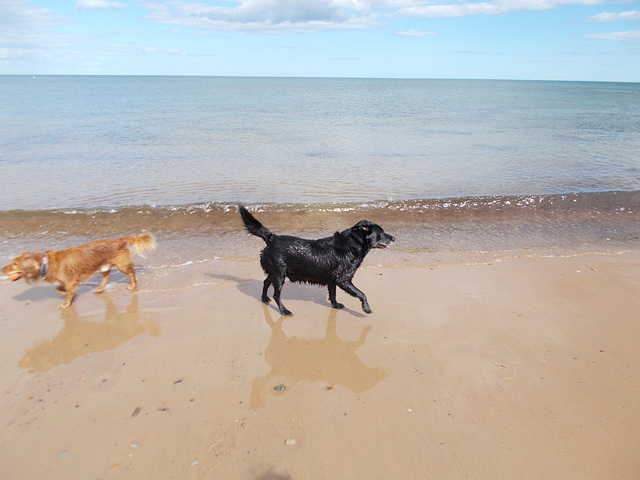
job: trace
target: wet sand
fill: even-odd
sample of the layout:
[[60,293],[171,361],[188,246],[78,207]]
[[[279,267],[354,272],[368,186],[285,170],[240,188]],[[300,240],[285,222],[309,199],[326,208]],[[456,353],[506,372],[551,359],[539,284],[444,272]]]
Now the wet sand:
[[138,260],[140,291],[130,294],[125,277],[116,275],[105,294],[91,294],[91,285],[82,288],[72,308],[60,313],[56,307],[60,300],[51,285],[0,282],[0,412],[0,477],[4,479],[331,479],[606,479],[640,479],[640,250],[620,254],[514,258],[476,265],[420,266],[376,266],[376,258],[368,258],[354,281],[367,294],[374,313],[365,316],[358,301],[339,291],[338,297],[348,308],[338,311],[330,309],[323,288],[286,284],[283,298],[294,317],[281,318],[272,304],[266,308],[259,300],[263,276],[256,260],[206,257],[178,268],[163,267],[160,255]]

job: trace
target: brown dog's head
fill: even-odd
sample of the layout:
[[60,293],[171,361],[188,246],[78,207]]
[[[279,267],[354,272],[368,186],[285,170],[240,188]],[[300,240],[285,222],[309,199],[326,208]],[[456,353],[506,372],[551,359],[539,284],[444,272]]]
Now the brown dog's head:
[[43,255],[38,253],[22,253],[11,261],[12,262],[2,268],[2,272],[13,281],[16,281],[23,278],[28,282],[38,280],[41,276],[42,261]]

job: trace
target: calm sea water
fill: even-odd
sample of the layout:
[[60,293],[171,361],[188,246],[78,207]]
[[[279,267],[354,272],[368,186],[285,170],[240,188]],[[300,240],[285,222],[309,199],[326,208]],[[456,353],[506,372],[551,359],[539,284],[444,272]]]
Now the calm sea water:
[[91,236],[140,227],[180,232],[236,229],[234,203],[249,203],[282,229],[331,230],[346,228],[351,221],[366,217],[406,233],[407,249],[460,248],[496,249],[616,241],[624,245],[638,244],[640,201],[640,84],[498,81],[172,77],[0,76],[0,175],[4,180],[0,195],[1,233],[11,239],[25,232],[71,232]]

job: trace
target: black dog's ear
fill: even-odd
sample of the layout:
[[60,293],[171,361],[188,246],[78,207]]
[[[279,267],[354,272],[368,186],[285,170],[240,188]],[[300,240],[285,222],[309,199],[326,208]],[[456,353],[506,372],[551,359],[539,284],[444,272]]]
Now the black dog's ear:
[[364,232],[368,234],[371,230],[370,226],[368,221],[364,220],[362,220],[355,225],[354,228]]

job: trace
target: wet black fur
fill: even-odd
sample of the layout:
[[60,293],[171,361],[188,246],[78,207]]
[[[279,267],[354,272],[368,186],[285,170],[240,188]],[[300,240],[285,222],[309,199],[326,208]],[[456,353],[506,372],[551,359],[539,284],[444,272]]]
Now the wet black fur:
[[272,284],[274,288],[273,297],[277,304],[282,315],[293,315],[290,311],[284,307],[280,298],[282,287],[286,278],[294,282],[302,282],[328,286],[329,300],[333,308],[341,309],[345,306],[336,301],[336,286],[361,301],[363,310],[367,313],[371,311],[365,294],[352,284],[352,279],[368,252],[373,248],[385,248],[395,240],[393,236],[386,234],[379,225],[363,220],[347,230],[336,232],[333,236],[314,240],[308,240],[293,236],[275,235],[265,227],[241,204],[239,210],[245,226],[250,233],[262,238],[268,245],[262,250],[260,258],[261,265],[266,275],[262,292],[262,301],[267,304],[270,300],[266,292]]

